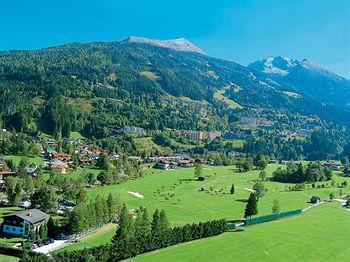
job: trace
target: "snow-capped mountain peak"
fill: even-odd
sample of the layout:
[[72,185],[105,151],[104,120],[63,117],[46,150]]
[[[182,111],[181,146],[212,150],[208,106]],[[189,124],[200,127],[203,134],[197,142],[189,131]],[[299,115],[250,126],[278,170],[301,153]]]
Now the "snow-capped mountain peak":
[[124,41],[135,43],[141,43],[148,44],[161,47],[168,48],[178,51],[194,52],[206,55],[205,52],[191,42],[184,38],[178,38],[167,40],[157,40],[140,37],[131,36],[125,40]]
[[263,72],[267,74],[283,75],[287,75],[288,74],[290,69],[297,65],[297,61],[292,59],[280,56],[275,56],[277,57],[270,57],[260,60],[254,62],[248,65],[248,67],[257,71]]

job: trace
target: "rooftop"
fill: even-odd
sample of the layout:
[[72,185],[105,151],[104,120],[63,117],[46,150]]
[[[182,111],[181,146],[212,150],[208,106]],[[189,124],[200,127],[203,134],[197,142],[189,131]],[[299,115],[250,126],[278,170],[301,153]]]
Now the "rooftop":
[[29,209],[27,210],[17,211],[12,213],[1,216],[2,217],[7,217],[16,216],[31,223],[36,223],[38,222],[49,218],[49,215],[37,209]]

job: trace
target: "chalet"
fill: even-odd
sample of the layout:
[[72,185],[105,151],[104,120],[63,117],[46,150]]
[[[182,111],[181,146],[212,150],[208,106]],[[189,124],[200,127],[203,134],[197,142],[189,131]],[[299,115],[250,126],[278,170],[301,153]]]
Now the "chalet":
[[340,163],[333,161],[325,161],[327,162],[322,162],[321,165],[322,167],[326,167],[332,170],[340,170],[342,169],[342,165]]
[[320,198],[316,196],[312,196],[310,200],[311,203],[314,204],[318,203],[322,200]]
[[162,160],[163,161],[159,161],[155,166],[155,168],[165,170],[169,170],[170,168],[170,163],[168,161]]
[[53,152],[50,157],[52,158],[50,159],[58,159],[62,161],[70,161],[71,159],[70,155],[65,153],[63,153]]
[[90,150],[86,153],[88,153],[88,157],[91,159],[96,160],[100,158],[100,154],[103,153],[99,150]]
[[49,215],[37,209],[29,209],[27,210],[19,211],[8,214],[1,216],[4,220],[2,224],[2,230],[3,234],[26,238],[28,238],[31,231],[38,233],[41,226],[47,223],[48,219],[49,219]]
[[194,162],[193,160],[189,159],[183,159],[179,161],[178,164],[180,167],[189,167],[193,166]]
[[258,118],[256,121],[256,125],[260,127],[269,127],[273,125],[273,122],[267,120],[263,118]]
[[58,145],[57,141],[53,138],[51,138],[46,141],[47,145],[48,145],[52,147],[56,147]]
[[63,162],[58,159],[54,158],[56,159],[51,160],[49,164],[50,169],[53,170],[60,170],[58,171],[62,174],[65,174],[67,170],[68,166],[67,164]]

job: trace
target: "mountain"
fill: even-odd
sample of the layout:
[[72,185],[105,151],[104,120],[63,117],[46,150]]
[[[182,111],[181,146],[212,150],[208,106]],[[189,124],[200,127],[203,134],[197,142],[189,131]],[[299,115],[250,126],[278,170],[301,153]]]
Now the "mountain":
[[201,54],[206,55],[204,51],[199,48],[189,41],[183,38],[179,38],[168,40],[156,40],[140,37],[131,36],[124,40],[124,41],[132,43],[139,43],[150,44],[156,46],[173,49],[174,50],[178,51],[195,52]]
[[271,81],[275,82],[275,85],[282,90],[295,92],[302,95],[307,95],[324,103],[335,106],[341,109],[350,111],[350,80],[340,76],[328,69],[305,59],[301,61],[295,60],[288,58],[279,56],[275,57],[271,57],[254,62],[248,65],[249,68],[255,71],[262,78],[266,81]]
[[87,137],[103,138],[110,136],[126,125],[131,125],[145,128],[149,130],[180,129],[203,130],[221,130],[230,129],[231,123],[243,116],[265,117],[283,123],[289,119],[296,126],[304,126],[306,120],[349,123],[349,115],[344,113],[341,109],[322,103],[308,95],[292,95],[284,90],[284,86],[269,78],[267,74],[261,73],[233,62],[215,58],[196,52],[181,51],[157,44],[152,39],[151,44],[130,39],[114,42],[75,43],[32,51],[8,51],[0,52],[0,125],[6,128],[29,132],[44,130],[50,133],[66,135],[70,130],[83,132]]

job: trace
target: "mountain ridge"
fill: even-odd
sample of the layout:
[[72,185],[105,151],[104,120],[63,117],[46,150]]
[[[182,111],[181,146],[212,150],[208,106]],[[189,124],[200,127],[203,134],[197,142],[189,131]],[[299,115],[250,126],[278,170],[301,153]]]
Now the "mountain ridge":
[[172,49],[178,51],[190,52],[194,52],[199,53],[203,55],[207,55],[204,51],[185,38],[180,37],[172,39],[166,40],[160,40],[145,38],[146,37],[129,36],[129,37],[121,41],[133,43],[139,43],[148,44],[161,47],[166,48]]
[[300,61],[278,56],[276,57],[270,57],[253,62],[247,66],[267,82],[272,81],[276,83],[276,86],[282,90],[295,92],[313,97],[323,103],[336,106],[336,107],[350,111],[350,80],[342,76],[323,66],[317,64],[306,59]]

